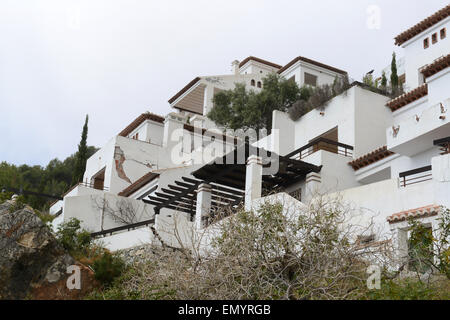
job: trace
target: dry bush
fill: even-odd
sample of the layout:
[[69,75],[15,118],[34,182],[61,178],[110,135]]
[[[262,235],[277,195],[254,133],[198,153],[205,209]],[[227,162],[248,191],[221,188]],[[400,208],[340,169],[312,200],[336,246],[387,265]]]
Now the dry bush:
[[112,291],[104,293],[106,298],[159,299],[342,299],[357,298],[363,293],[367,277],[366,270],[370,251],[362,249],[352,238],[356,231],[359,235],[366,227],[351,225],[346,208],[337,203],[316,200],[315,204],[300,210],[283,203],[263,204],[259,210],[247,212],[242,209],[230,216],[226,211],[222,214],[228,217],[209,226],[205,232],[216,234],[208,250],[197,250],[198,246],[193,246],[189,249],[174,250],[170,248],[157,248],[147,257],[146,263],[135,264]]
[[298,100],[288,109],[288,113],[291,119],[295,121],[308,112],[314,109],[323,110],[331,99],[347,91],[351,87],[350,82],[348,76],[340,78],[336,78],[332,85],[327,84],[313,88],[312,87],[308,100]]

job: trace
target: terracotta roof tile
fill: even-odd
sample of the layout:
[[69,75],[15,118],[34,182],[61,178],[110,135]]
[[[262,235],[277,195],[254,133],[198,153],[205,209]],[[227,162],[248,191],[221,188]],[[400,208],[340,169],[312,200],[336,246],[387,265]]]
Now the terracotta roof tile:
[[350,162],[349,163],[355,171],[361,168],[369,165],[389,156],[395,154],[387,149],[387,146],[383,146]]
[[413,209],[402,211],[391,215],[391,216],[387,217],[387,220],[390,224],[399,222],[404,221],[408,219],[412,219],[423,218],[431,216],[438,215],[439,211],[441,210],[441,206],[437,205],[430,205],[426,206]]
[[428,65],[427,65],[420,70],[421,72],[424,76],[426,78],[431,76],[450,66],[450,54],[446,55],[448,56],[444,56],[437,59],[432,63]]
[[395,37],[395,44],[400,45],[411,39],[415,36],[426,30],[449,16],[450,16],[450,5],[448,5],[427,18],[423,20],[417,24],[403,32]]
[[427,95],[428,95],[428,85],[425,83],[420,86],[411,91],[410,91],[399,96],[387,102],[386,106],[387,106],[392,110],[390,111],[395,111],[406,105],[423,97]]

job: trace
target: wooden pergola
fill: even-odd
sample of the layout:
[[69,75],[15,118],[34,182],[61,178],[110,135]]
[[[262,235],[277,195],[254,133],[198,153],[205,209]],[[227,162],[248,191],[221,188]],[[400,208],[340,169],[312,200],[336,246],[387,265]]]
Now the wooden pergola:
[[263,164],[263,168],[267,169],[271,166],[278,165],[278,170],[272,174],[263,174],[262,179],[263,194],[276,190],[280,191],[291,185],[304,179],[308,173],[315,172],[320,172],[322,166],[317,166],[298,160],[292,159],[268,152],[263,149],[244,144],[222,157],[218,157],[213,161],[205,165],[192,173],[192,177],[183,177],[179,180],[155,193],[155,195],[143,200],[144,202],[154,205],[155,210],[155,214],[159,214],[160,209],[167,208],[187,213],[194,217],[196,209],[197,188],[202,183],[210,184],[212,189],[211,196],[211,211],[214,212],[228,206],[235,207],[239,205],[245,196],[246,160],[249,156],[254,154],[260,156]]
[[441,153],[441,155],[448,154],[450,153],[450,136],[448,137],[436,140],[433,141],[433,144],[440,147]]

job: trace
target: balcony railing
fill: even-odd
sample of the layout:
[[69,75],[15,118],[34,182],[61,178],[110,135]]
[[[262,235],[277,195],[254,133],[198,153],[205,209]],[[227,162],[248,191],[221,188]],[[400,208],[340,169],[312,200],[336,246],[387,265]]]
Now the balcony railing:
[[312,141],[306,145],[292,152],[287,155],[288,158],[292,158],[300,160],[320,150],[324,150],[330,152],[350,157],[353,155],[353,147],[339,142],[324,138],[320,137]]
[[419,168],[399,173],[399,177],[400,187],[406,187],[406,186],[426,181],[432,180],[432,166],[430,165]]
[[112,235],[117,232],[124,231],[129,231],[144,227],[155,224],[155,219],[153,218],[148,220],[147,220],[122,226],[117,227],[109,229],[91,233],[91,237],[94,238],[102,236]]
[[108,191],[109,189],[109,188],[103,185],[104,186],[95,185],[94,183],[82,182],[81,182],[77,185],[82,186],[84,186],[85,187],[99,190]]

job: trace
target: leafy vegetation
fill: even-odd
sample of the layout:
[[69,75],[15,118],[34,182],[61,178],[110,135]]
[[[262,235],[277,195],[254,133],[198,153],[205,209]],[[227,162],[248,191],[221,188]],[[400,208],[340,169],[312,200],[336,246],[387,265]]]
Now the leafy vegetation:
[[[71,187],[72,178],[75,167],[76,157],[76,153],[68,157],[63,161],[56,159],[51,160],[46,167],[23,165],[18,166],[4,162],[0,162],[0,190],[5,187],[13,188],[53,195],[61,195]],[[23,195],[24,201],[32,207],[39,210],[44,211],[48,209],[49,205],[53,200],[48,198],[40,197],[33,195]],[[6,200],[11,198],[13,192],[5,191],[0,193],[0,199]],[[90,145],[87,149],[87,156],[89,157],[95,153],[98,149]]]
[[78,146],[78,151],[75,156],[75,165],[72,180],[72,185],[82,181],[84,173],[86,166],[86,162],[89,156],[88,153],[87,139],[88,129],[88,115],[86,115],[85,122],[83,127],[81,136],[81,140]]
[[106,251],[91,265],[94,271],[94,275],[96,279],[106,286],[110,286],[116,278],[120,276],[125,268],[125,264],[123,260],[118,256],[114,255],[107,251]]
[[118,255],[110,253],[109,251],[98,244],[93,242],[89,232],[81,228],[81,222],[75,218],[71,218],[71,219],[59,225],[56,234],[56,238],[69,253],[73,257],[78,261],[90,267],[94,270],[94,277],[106,287],[111,285],[115,279],[121,275],[125,267],[125,263]]
[[296,101],[288,111],[290,118],[295,121],[310,111],[314,109],[323,110],[331,99],[341,94],[346,92],[351,86],[351,85],[347,76],[340,78],[336,78],[331,86],[327,84],[315,87],[304,87],[304,90],[308,90],[308,94],[305,99],[301,99]]
[[236,84],[236,87],[232,90],[221,91],[215,95],[213,100],[214,106],[208,114],[209,118],[218,124],[231,129],[246,129],[251,128],[257,131],[264,128],[270,131],[272,124],[272,114],[274,110],[286,111],[298,100],[303,100],[309,98],[309,92],[308,88],[299,88],[295,81],[287,80],[276,74],[270,74],[263,79],[263,87],[261,91],[247,90],[245,84]]
[[394,93],[398,91],[399,89],[399,80],[397,72],[396,55],[394,51],[392,55],[391,68],[391,76],[390,76],[392,92]]
[[56,238],[62,245],[72,256],[76,256],[84,254],[91,244],[91,239],[89,231],[81,230],[81,221],[75,218],[71,218],[71,219],[65,222],[61,223],[58,227],[56,234]]

